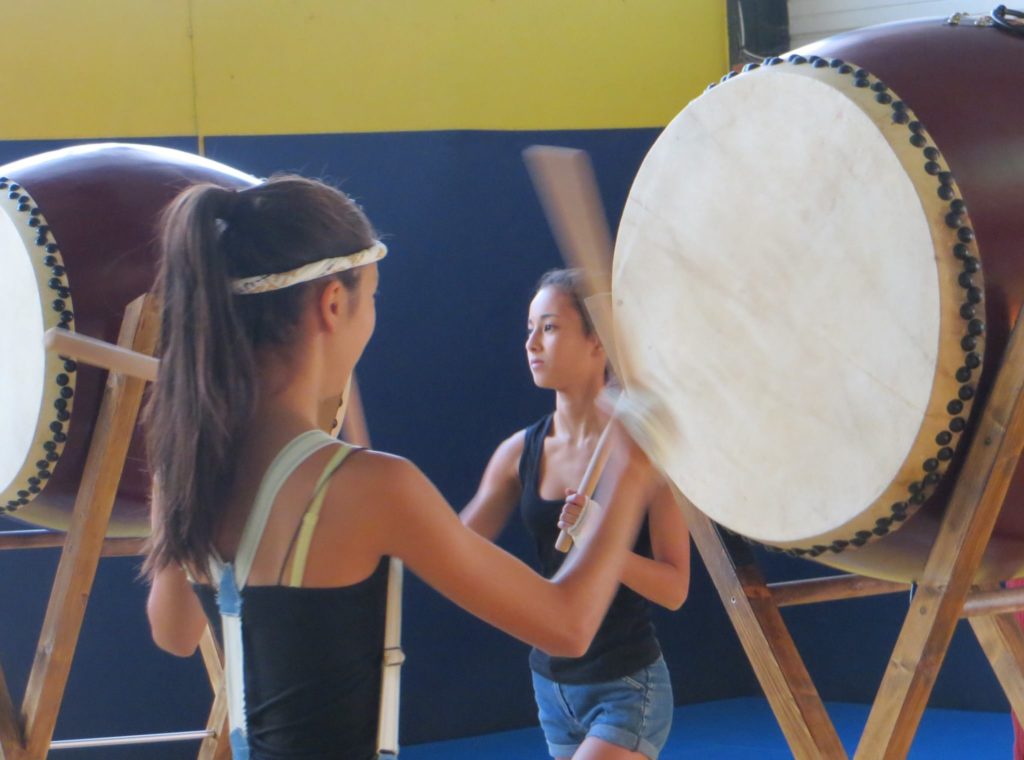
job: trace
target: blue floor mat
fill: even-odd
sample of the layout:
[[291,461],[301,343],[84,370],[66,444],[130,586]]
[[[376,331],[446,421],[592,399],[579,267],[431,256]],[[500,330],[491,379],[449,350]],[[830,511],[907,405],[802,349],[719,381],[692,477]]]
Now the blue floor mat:
[[[662,760],[790,760],[792,755],[765,699],[745,698],[684,706],[676,709],[671,737],[661,756]],[[929,709],[924,716],[909,754],[910,760],[1011,760],[1012,730],[1008,714]],[[442,742],[402,747],[401,756],[404,760],[542,760],[548,757],[539,727]],[[848,753],[852,756],[867,719],[869,706],[831,702],[827,708]]]

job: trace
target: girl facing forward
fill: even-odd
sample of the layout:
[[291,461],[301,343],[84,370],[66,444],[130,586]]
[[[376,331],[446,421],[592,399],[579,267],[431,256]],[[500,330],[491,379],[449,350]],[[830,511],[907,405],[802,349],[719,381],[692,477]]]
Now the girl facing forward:
[[147,609],[155,642],[181,657],[194,653],[208,619],[222,621],[234,758],[259,760],[369,758],[374,754],[383,639],[387,556],[396,556],[434,588],[480,618],[553,655],[572,657],[584,654],[615,592],[645,504],[652,499],[657,482],[644,456],[620,433],[610,468],[615,483],[604,497],[616,506],[599,516],[587,544],[549,582],[463,525],[429,480],[412,463],[393,455],[352,447],[323,433],[323,407],[341,394],[374,330],[378,262],[386,252],[360,208],[335,188],[301,177],[281,177],[237,192],[206,184],[187,189],[167,210],[161,230],[162,260],[157,289],[162,301],[161,367],[147,414],[148,442],[155,486],[152,531],[145,567],[152,582]]
[[[552,758],[582,760],[620,760],[644,758],[656,760],[668,737],[674,705],[669,675],[652,625],[648,600],[673,610],[684,603],[689,587],[689,532],[668,486],[659,484],[647,494],[647,517],[622,569],[621,584],[589,648],[581,655],[567,657],[539,646],[532,651],[529,660],[540,720]],[[475,497],[460,515],[463,522],[485,538],[495,539],[517,510],[533,539],[544,576],[555,577],[570,561],[554,547],[560,529],[573,527],[579,518],[583,497],[574,494],[609,417],[597,402],[606,382],[606,355],[582,304],[579,272],[555,269],[542,278],[529,308],[526,353],[535,385],[555,391],[555,410],[503,442],[492,456]],[[608,513],[595,501],[586,507],[587,523],[594,519],[589,512]]]

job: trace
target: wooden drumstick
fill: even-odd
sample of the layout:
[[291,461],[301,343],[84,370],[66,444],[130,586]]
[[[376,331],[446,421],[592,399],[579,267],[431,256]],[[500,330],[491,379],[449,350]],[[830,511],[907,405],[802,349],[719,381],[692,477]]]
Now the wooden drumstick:
[[[524,151],[524,158],[563,257],[570,266],[577,268],[583,273],[585,293],[584,302],[614,374],[621,379],[619,358],[616,351],[611,319],[610,284],[610,266],[612,246],[591,163],[586,152],[576,149],[546,146],[531,146]],[[591,497],[607,462],[610,449],[607,440],[612,422],[610,420],[601,435],[584,475],[578,492]],[[555,544],[557,550],[567,552],[572,545],[572,537],[563,529]]]
[[348,393],[348,387],[344,391],[336,397],[329,398],[321,403],[318,410],[317,421],[318,427],[328,433],[337,436],[340,430],[341,422],[344,416],[346,400]]
[[357,381],[354,372],[349,378],[342,404],[338,409],[337,424],[337,429],[342,431],[345,439],[359,446],[369,448],[371,444],[368,428]]
[[[577,492],[586,495],[588,499],[593,495],[610,453],[611,448],[607,441],[613,423],[611,419],[601,433],[594,452],[583,476]],[[565,530],[561,530],[555,544],[555,548],[561,552],[568,552],[573,544],[573,537]]]
[[[347,379],[345,387],[340,396],[331,398],[322,404],[319,417],[321,428],[333,435],[340,437],[346,416],[354,380],[354,373]],[[358,413],[362,414],[361,406]]]
[[[385,619],[384,648],[377,744],[381,754],[398,753],[400,685],[400,668],[405,658],[401,646],[403,562],[392,556],[389,561]],[[346,439],[356,445],[368,448],[371,444],[366,419],[354,371],[348,381],[342,402],[337,411],[336,426],[344,430]]]
[[584,281],[584,303],[615,376],[622,379],[620,358],[617,354],[612,326],[610,301],[612,244],[588,153],[577,149],[547,146],[532,146],[524,150],[524,158],[563,257],[567,265],[581,270]]
[[156,381],[159,363],[156,358],[61,328],[51,328],[44,333],[44,345],[60,355],[94,366],[149,381]]
[[587,295],[608,292],[610,288],[610,267],[612,244],[590,161],[586,152],[576,149],[547,146],[532,146],[524,150],[524,158],[563,257],[569,265],[580,269],[584,276]]

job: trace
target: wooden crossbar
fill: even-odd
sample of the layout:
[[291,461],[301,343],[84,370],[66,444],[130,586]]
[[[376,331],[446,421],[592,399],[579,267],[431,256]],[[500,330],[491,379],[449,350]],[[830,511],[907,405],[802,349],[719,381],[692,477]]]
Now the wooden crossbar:
[[997,615],[1024,610],[1024,587],[1014,588],[970,592],[962,610],[962,617],[969,618]]
[[780,607],[793,606],[811,603],[840,600],[906,592],[911,589],[911,584],[871,578],[854,574],[845,574],[836,576],[772,583],[768,585],[776,605]]
[[[55,531],[41,530],[25,530],[0,532],[0,550],[16,550],[46,548],[63,548],[67,540],[67,534]],[[141,538],[105,538],[101,546],[100,557],[112,557],[137,556],[142,553],[145,539]]]

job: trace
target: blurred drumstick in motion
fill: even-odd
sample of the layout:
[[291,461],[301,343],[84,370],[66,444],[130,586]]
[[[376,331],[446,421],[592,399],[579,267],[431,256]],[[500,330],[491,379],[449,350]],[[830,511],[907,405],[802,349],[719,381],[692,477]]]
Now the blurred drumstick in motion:
[[[563,257],[567,264],[582,271],[586,293],[584,302],[615,376],[622,380],[622,369],[614,338],[611,301],[611,273],[612,243],[589,157],[584,151],[562,147],[532,146],[524,150],[524,158]],[[593,494],[609,455],[609,428],[617,417],[640,447],[656,462],[651,454],[663,450],[669,434],[657,426],[666,416],[657,414],[657,401],[642,393],[626,394],[623,390],[608,426],[602,433],[577,492],[590,498]],[[556,542],[556,549],[565,552],[572,546],[572,537],[563,529]]]
[[[564,260],[569,266],[579,269],[583,275],[585,294],[584,302],[614,372],[618,376],[618,366],[610,339],[610,309],[592,308],[591,304],[606,298],[610,290],[611,241],[588,155],[582,150],[547,146],[531,146],[524,151],[524,159]],[[577,491],[589,497],[593,495],[610,452],[608,442],[611,420],[602,433]],[[555,544],[557,551],[566,552],[572,547],[573,539],[567,530],[561,530]]]
[[588,154],[582,150],[548,146],[532,146],[523,151],[525,161],[562,255],[568,266],[579,269],[583,276],[585,292],[584,302],[615,375],[621,378],[612,329],[610,300],[612,244],[605,215],[598,192],[593,170]]
[[353,372],[349,378],[342,396],[338,402],[332,402],[333,425],[328,432],[339,434],[345,440],[359,446],[369,448],[371,444],[367,425],[359,391],[358,383]]

